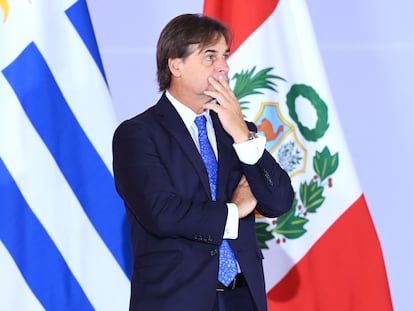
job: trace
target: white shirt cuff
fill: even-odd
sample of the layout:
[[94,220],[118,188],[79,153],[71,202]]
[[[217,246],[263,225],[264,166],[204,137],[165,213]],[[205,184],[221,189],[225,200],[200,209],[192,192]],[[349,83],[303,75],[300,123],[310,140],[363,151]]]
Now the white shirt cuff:
[[228,210],[228,214],[225,228],[224,232],[223,239],[237,239],[238,237],[239,217],[238,209],[236,204],[232,203],[227,203]]
[[265,149],[266,142],[266,138],[264,136],[258,135],[256,138],[239,143],[232,144],[236,152],[240,161],[246,164],[252,165],[256,163],[260,158],[262,156]]

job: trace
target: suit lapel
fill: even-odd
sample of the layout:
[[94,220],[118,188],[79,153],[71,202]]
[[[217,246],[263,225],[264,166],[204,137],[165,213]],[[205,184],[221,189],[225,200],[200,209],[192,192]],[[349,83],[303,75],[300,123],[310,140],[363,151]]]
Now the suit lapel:
[[158,122],[174,137],[179,147],[187,157],[188,159],[199,176],[204,188],[206,192],[210,195],[210,187],[206,168],[199,152],[187,128],[176,110],[164,94],[163,94],[156,107],[155,114]]
[[225,198],[225,193],[226,185],[230,171],[229,167],[232,160],[233,148],[233,141],[231,137],[225,131],[220,122],[216,113],[212,111],[209,112],[211,116],[215,132],[219,159],[218,164],[218,172],[217,199]]

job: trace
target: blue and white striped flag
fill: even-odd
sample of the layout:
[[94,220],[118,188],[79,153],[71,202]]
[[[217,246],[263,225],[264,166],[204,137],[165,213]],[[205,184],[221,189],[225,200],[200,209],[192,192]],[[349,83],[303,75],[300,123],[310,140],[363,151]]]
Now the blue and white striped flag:
[[111,101],[85,0],[26,1],[0,0],[0,310],[128,310],[130,278],[128,230],[123,205],[115,190],[111,166],[111,140],[116,124]]

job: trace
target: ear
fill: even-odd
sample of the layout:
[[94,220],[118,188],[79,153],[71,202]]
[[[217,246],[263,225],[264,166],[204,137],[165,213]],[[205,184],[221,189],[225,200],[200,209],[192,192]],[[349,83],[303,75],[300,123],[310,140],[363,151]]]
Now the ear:
[[168,61],[168,65],[171,72],[173,76],[178,77],[182,76],[181,75],[181,69],[182,59],[180,58],[169,58]]

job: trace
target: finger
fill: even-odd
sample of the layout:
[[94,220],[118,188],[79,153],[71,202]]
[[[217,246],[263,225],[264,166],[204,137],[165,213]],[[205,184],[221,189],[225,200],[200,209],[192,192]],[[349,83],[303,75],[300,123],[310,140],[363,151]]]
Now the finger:
[[203,93],[208,96],[215,99],[221,105],[228,106],[229,103],[233,100],[232,95],[232,93],[220,92],[222,91],[214,90],[205,90]]
[[208,77],[208,80],[211,82],[209,83],[216,82],[223,85],[228,85],[228,79],[226,75],[222,73],[218,73],[218,74]]
[[222,92],[227,92],[231,91],[228,82],[226,78],[220,76],[220,78],[218,79],[213,77],[209,77],[208,80],[208,81],[217,91]]
[[210,77],[212,77],[217,80],[228,81],[228,75],[223,71],[217,71],[213,73]]
[[224,108],[220,107],[222,106],[216,103],[208,102],[203,105],[204,110],[212,110],[218,114],[220,114],[220,111]]
[[227,101],[224,96],[220,93],[212,91],[204,91],[204,94],[214,99],[214,100],[211,101],[206,103],[207,106],[207,104],[211,105],[220,106],[223,108],[227,106]]

